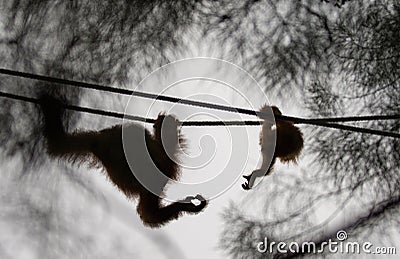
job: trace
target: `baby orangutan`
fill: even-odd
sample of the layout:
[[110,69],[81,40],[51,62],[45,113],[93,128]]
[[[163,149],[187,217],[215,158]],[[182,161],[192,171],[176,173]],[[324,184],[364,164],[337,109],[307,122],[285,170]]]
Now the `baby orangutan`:
[[[207,203],[205,199],[200,195],[186,197],[186,199],[166,205],[162,204],[163,189],[170,179],[176,180],[179,176],[179,165],[175,162],[179,154],[180,144],[184,144],[184,139],[180,133],[178,122],[173,116],[160,114],[153,125],[154,133],[152,134],[141,126],[137,124],[118,125],[98,131],[78,131],[71,133],[66,132],[63,124],[65,103],[47,95],[43,95],[39,102],[44,120],[44,135],[47,141],[47,151],[50,156],[67,159],[72,162],[87,163],[91,166],[98,166],[104,168],[111,182],[129,198],[138,198],[137,212],[145,225],[152,227],[159,227],[172,220],[179,218],[183,213],[196,214],[203,210]],[[126,144],[123,140],[123,131],[128,133],[129,141],[129,146],[139,157],[134,159],[135,163],[134,170],[143,170],[137,173],[142,177],[138,178],[136,172],[132,173],[131,167],[127,160],[124,150]],[[153,179],[149,181],[159,180],[155,185],[158,191],[150,190],[143,185],[143,179]],[[197,206],[190,201],[197,200],[201,201]],[[161,141],[162,135],[167,144]],[[161,173],[164,178],[156,175]]]
[[[277,120],[275,126],[266,115],[272,109],[274,115],[282,115],[281,111],[275,106],[270,106],[264,105],[259,111],[265,114],[260,116],[260,118],[264,119],[260,136],[260,143],[263,160],[260,169],[255,170],[249,175],[242,176],[248,181],[241,185],[243,189],[248,190],[252,188],[256,178],[268,175],[272,172],[276,159],[279,158],[282,163],[289,162],[297,162],[297,160],[303,147],[304,140],[303,139],[303,135],[299,128],[289,121]],[[276,130],[276,144],[272,142]],[[273,153],[272,161],[271,159],[272,151]]]

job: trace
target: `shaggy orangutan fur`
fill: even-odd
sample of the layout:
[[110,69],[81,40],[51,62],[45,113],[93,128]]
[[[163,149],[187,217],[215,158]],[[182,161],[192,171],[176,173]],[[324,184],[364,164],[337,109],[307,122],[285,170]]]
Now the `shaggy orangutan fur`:
[[[260,116],[264,121],[262,126],[262,130],[260,134],[260,143],[263,160],[261,167],[253,172],[249,175],[245,175],[243,176],[247,181],[242,185],[243,189],[248,190],[253,187],[256,178],[268,175],[272,172],[277,157],[283,164],[291,161],[296,163],[304,144],[303,135],[299,128],[289,121],[277,120],[275,125],[265,116]],[[267,115],[271,108],[274,115],[282,115],[281,111],[275,106],[270,106],[264,105],[259,111]],[[276,144],[271,141],[274,136],[276,130]],[[271,152],[274,150],[273,156],[271,161]]]
[[[78,131],[71,133],[66,132],[63,123],[66,103],[44,94],[39,101],[44,120],[44,127],[43,132],[47,142],[47,151],[50,156],[65,159],[71,162],[87,163],[91,166],[103,167],[112,183],[129,198],[139,198],[137,211],[144,224],[151,227],[159,227],[172,220],[179,218],[184,212],[196,214],[203,210],[207,203],[201,195],[190,196],[181,201],[175,202],[165,206],[162,203],[163,190],[169,179],[177,179],[179,175],[179,166],[175,162],[179,154],[179,145],[184,143],[184,139],[180,133],[178,122],[173,116],[160,114],[153,125],[154,134],[136,124],[118,125],[98,131]],[[135,160],[140,168],[144,171],[142,176],[151,178],[156,174],[155,169],[159,169],[168,179],[157,183],[158,193],[155,194],[144,187],[138,180],[131,170],[125,156],[122,135],[123,128],[136,139],[142,139],[142,143],[132,142],[133,148],[138,155],[148,153],[147,158],[150,162],[140,158]],[[190,202],[196,199],[201,201],[197,206]],[[163,145],[161,141],[161,134],[165,134],[163,140]],[[156,165],[150,168],[148,164]]]

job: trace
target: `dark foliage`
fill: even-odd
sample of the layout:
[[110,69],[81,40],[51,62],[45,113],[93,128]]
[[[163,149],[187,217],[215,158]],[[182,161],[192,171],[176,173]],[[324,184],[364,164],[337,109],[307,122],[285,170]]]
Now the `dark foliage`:
[[[268,236],[270,241],[302,242],[313,241],[318,245],[330,238],[335,239],[337,230],[346,230],[354,241],[371,240],[382,241],[382,235],[387,236],[387,228],[398,224],[400,190],[400,143],[398,139],[371,136],[364,134],[314,128],[307,128],[305,133],[306,155],[303,159],[312,163],[298,175],[274,175],[243,202],[226,210],[226,226],[221,238],[221,245],[227,253],[235,257],[265,258],[265,254],[259,253],[254,244]],[[245,1],[258,7],[250,10],[259,11],[267,4],[271,6],[267,10],[281,15],[285,19],[276,20],[277,15],[255,16],[253,24],[272,24],[272,32],[244,36],[240,30],[232,30],[233,38],[244,37],[256,47],[242,53],[264,71],[261,76],[279,75],[277,82],[266,85],[282,90],[283,86],[296,85],[303,97],[304,105],[313,117],[365,114],[400,114],[399,76],[399,47],[400,5],[395,1],[350,1],[333,12],[326,6],[304,1],[293,4],[279,13],[274,6],[283,1]],[[360,126],[400,132],[400,121],[393,120],[356,123]],[[295,25],[300,29],[287,30],[287,37],[298,40],[281,54],[271,51],[284,44],[280,33]],[[255,203],[262,207],[259,218],[249,218],[246,211],[255,210]],[[327,210],[330,215],[323,221],[316,219]],[[268,52],[268,58],[261,59],[255,53]],[[281,258],[294,255],[280,254]],[[265,41],[267,46],[257,45]],[[241,49],[234,44],[233,50]],[[247,20],[241,17],[238,22]]]

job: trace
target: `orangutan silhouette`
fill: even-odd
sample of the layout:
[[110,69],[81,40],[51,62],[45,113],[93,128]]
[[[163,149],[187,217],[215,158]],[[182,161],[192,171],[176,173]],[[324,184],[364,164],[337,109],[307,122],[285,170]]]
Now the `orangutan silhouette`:
[[[43,131],[47,144],[47,151],[50,156],[65,159],[71,162],[85,163],[92,167],[102,167],[113,184],[130,199],[138,199],[137,211],[144,224],[150,227],[159,227],[166,223],[179,218],[183,213],[196,214],[203,210],[208,203],[201,195],[189,196],[182,200],[166,205],[162,203],[163,189],[170,179],[177,180],[180,173],[179,166],[176,162],[181,151],[180,146],[184,145],[185,139],[180,133],[179,123],[176,118],[170,115],[159,114],[153,125],[153,134],[140,125],[134,123],[115,126],[98,131],[81,130],[70,133],[66,132],[63,124],[65,119],[65,108],[68,103],[47,95],[42,95],[39,99],[39,103],[43,116]],[[134,140],[143,140],[136,142],[128,143],[140,157],[135,160],[135,170],[141,169],[140,175],[145,179],[162,179],[154,176],[161,172],[167,180],[162,180],[154,184],[158,187],[157,193],[145,187],[132,171],[125,156],[122,135],[124,130]],[[193,199],[200,201],[198,205],[192,204]]]

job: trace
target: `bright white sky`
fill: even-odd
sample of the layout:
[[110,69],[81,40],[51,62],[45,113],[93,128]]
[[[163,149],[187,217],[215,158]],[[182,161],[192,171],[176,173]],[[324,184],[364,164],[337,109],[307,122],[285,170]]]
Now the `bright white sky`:
[[[241,187],[242,180],[241,175],[247,174],[256,168],[260,160],[258,138],[260,126],[226,128],[222,127],[203,127],[183,128],[182,133],[189,139],[188,146],[188,152],[191,157],[187,157],[182,161],[188,166],[201,164],[207,162],[204,166],[198,166],[194,169],[183,169],[181,180],[186,185],[170,184],[166,198],[175,199],[199,193],[210,199],[208,207],[197,216],[187,215],[157,230],[147,228],[142,225],[136,212],[136,202],[129,202],[124,197],[105,177],[100,175],[98,171],[78,169],[84,173],[94,173],[90,178],[94,180],[95,185],[108,201],[109,207],[107,213],[100,216],[107,217],[107,224],[103,224],[96,238],[100,255],[102,250],[111,250],[102,239],[102,234],[118,230],[136,250],[136,258],[175,258],[227,258],[218,247],[223,220],[220,214],[230,201],[239,201],[245,199],[247,194]],[[174,75],[167,73],[165,78],[152,77],[147,80],[145,85],[137,90],[148,92],[159,93],[166,87],[174,82],[173,78],[180,78],[204,76],[230,83],[233,88],[227,86],[221,83],[201,80],[196,80],[179,83],[166,90],[163,94],[228,105],[256,109],[267,101],[258,85],[245,79],[234,66],[223,66],[222,71],[215,67],[195,62],[191,65],[186,61],[185,65],[174,69]],[[151,101],[137,99],[128,107],[130,114],[155,117],[159,111],[167,110],[181,119],[202,120],[227,120],[238,119],[238,115],[178,105],[174,106],[161,102],[153,105],[149,114],[145,113],[143,107],[149,107]],[[0,229],[5,233],[14,233],[13,237],[0,235],[0,244],[12,251],[16,257],[25,258],[33,257],[29,245],[21,246],[14,228],[4,222],[0,222]],[[220,190],[203,185],[191,186],[195,183],[209,180],[228,170],[228,180],[231,185]],[[298,115],[297,102],[292,102],[295,106],[281,106],[279,100],[269,98],[269,103],[279,105],[285,114]],[[214,56],[208,51],[194,49],[192,54],[182,57],[205,56]],[[10,161],[11,166],[2,165],[3,171],[11,173],[18,163],[17,157],[14,161]],[[78,200],[79,194],[68,193],[69,200],[76,206],[82,203]],[[256,119],[245,115],[244,119]],[[3,177],[3,183],[7,183],[6,177]],[[101,129],[105,125],[98,125]],[[302,166],[301,160],[298,167]],[[228,160],[233,157],[233,161]]]
[[[187,215],[159,229],[154,230],[144,227],[139,220],[135,210],[136,205],[128,202],[102,177],[99,181],[111,206],[111,212],[125,224],[132,226],[131,232],[125,228],[127,238],[139,231],[145,238],[139,247],[144,251],[140,254],[145,254],[150,250],[153,258],[158,258],[159,253],[163,253],[169,245],[167,239],[175,245],[168,254],[173,254],[175,258],[227,258],[218,247],[223,221],[220,213],[228,206],[230,201],[240,201],[246,199],[247,192],[241,189],[242,180],[241,175],[249,173],[256,168],[261,160],[258,141],[261,127],[256,126],[248,127],[183,127],[182,132],[189,141],[187,151],[189,156],[182,159],[183,165],[182,175],[179,182],[184,184],[170,184],[166,194],[168,199],[174,200],[199,193],[210,199],[209,204],[204,211],[195,216]],[[278,100],[272,100],[265,96],[261,87],[244,72],[233,65],[217,60],[205,60],[197,59],[174,63],[154,73],[144,80],[136,90],[186,98],[231,106],[257,109],[267,102],[278,105]],[[181,120],[254,120],[258,118],[250,116],[240,116],[236,114],[167,103],[137,98],[132,98],[127,108],[127,113],[142,116],[155,118],[160,111],[166,111],[177,116]],[[215,177],[222,174],[227,174],[217,186],[205,184],[192,185],[201,182],[216,182]],[[222,81],[218,82],[199,79],[172,84],[182,79],[192,77],[205,77]],[[146,125],[151,130],[151,125]]]
[[[167,198],[178,199],[190,195],[200,193],[205,197],[211,199],[207,208],[201,213],[196,216],[189,215],[171,223],[157,231],[165,231],[172,240],[180,247],[186,258],[225,258],[221,251],[217,249],[222,223],[221,213],[223,208],[227,206],[230,200],[240,200],[246,193],[241,188],[242,179],[240,179],[242,174],[247,174],[256,167],[259,158],[258,134],[261,127],[187,127],[182,129],[182,133],[189,139],[187,151],[190,156],[182,158],[184,166],[195,167],[194,169],[188,168],[183,169],[180,182],[187,183],[183,186],[178,184],[170,184],[167,194]],[[165,90],[164,94],[226,105],[257,109],[266,101],[263,92],[255,82],[250,80],[247,75],[234,66],[217,60],[189,60],[173,64],[149,77],[143,83],[142,90],[147,92],[160,93],[164,88],[180,79],[194,77],[204,77],[220,80],[232,86],[227,86],[220,82],[215,82],[200,79],[179,83]],[[240,116],[229,113],[159,102],[151,108],[150,117],[155,117],[159,111],[166,110],[182,120],[241,120]],[[130,103],[128,110],[132,114],[146,115],[146,107],[152,106],[152,101],[135,98]],[[216,189],[214,185],[203,184],[193,186],[193,183],[218,181],[214,178],[222,173],[228,174],[222,178],[227,185]],[[257,118],[244,115],[243,119],[255,119]]]

